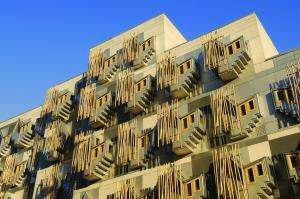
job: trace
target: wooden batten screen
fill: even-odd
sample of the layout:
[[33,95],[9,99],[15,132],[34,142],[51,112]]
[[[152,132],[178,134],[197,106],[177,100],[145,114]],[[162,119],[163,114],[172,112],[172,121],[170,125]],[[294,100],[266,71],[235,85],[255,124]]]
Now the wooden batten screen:
[[91,172],[90,164],[91,162],[91,155],[92,141],[91,132],[83,132],[74,136],[74,144],[75,144],[73,153],[72,164],[72,168],[73,172],[79,172],[84,171],[88,173],[86,174],[90,174]]
[[247,185],[246,182],[242,163],[239,151],[239,147],[238,143],[233,145],[227,146],[215,149],[214,148],[212,152],[213,160],[214,173],[215,179],[215,183],[217,187],[218,198],[240,199],[241,198],[245,199],[249,198],[248,195]]
[[43,176],[44,178],[42,179],[41,190],[39,196],[40,197],[46,199],[55,199],[58,192],[57,186],[62,179],[60,179],[61,173],[61,164],[55,164],[46,169],[45,175]]
[[43,116],[48,113],[52,112],[55,109],[58,102],[59,92],[58,90],[54,88],[50,88],[46,93],[46,96],[44,105],[42,106],[41,115],[42,116]]
[[157,85],[157,89],[159,89],[161,90],[170,85],[178,83],[178,72],[175,61],[175,56],[171,56],[170,54],[165,54],[167,55],[163,55],[163,56],[159,62],[158,61],[156,69]]
[[288,85],[290,85],[290,86],[292,93],[294,99],[293,100],[297,108],[297,116],[299,120],[300,118],[300,61],[298,61],[287,65],[286,68],[286,76],[287,76],[286,80]]
[[80,98],[78,111],[77,120],[85,119],[93,116],[93,111],[95,107],[96,103],[96,84],[90,84],[80,90]]
[[16,159],[16,155],[14,154],[6,157],[5,158],[4,164],[4,168],[1,174],[0,180],[0,184],[12,185],[14,181],[15,173],[16,163],[17,165]]
[[102,50],[100,49],[92,51],[89,57],[89,65],[87,73],[87,80],[89,83],[92,78],[97,78],[103,75],[104,73],[104,63],[105,61]]
[[170,104],[167,102],[157,106],[157,119],[158,139],[158,146],[162,146],[168,144],[169,144],[180,139],[179,128],[178,106],[178,101],[176,100]]
[[116,99],[115,103],[116,105],[120,105],[130,101],[133,100],[134,100],[134,77],[133,79],[134,74],[132,70],[133,69],[126,69],[118,73],[118,76],[116,84]]
[[212,38],[203,44],[204,52],[204,63],[205,67],[211,70],[212,69],[218,68],[220,66],[227,63],[227,52],[224,43],[220,41],[220,38]]
[[117,191],[115,195],[115,198],[118,199],[136,199],[137,197],[135,192],[136,190],[136,182],[135,178],[133,178],[119,182],[117,182]]
[[138,158],[138,136],[137,123],[136,118],[135,120],[123,123],[123,124],[118,125],[118,129],[117,150],[117,164],[122,164],[126,163],[131,160],[134,160]]
[[134,35],[136,34],[133,34],[128,37],[124,39],[123,44],[123,51],[122,55],[123,62],[130,62],[137,58],[138,58],[139,52],[139,44],[136,36]]
[[234,85],[230,85],[232,86],[225,86],[210,93],[210,103],[212,114],[213,124],[213,128],[212,135],[210,136],[217,137],[225,133],[231,132],[233,130],[241,130],[240,120],[239,118],[239,114],[237,110],[237,104],[235,96],[235,92]]
[[61,131],[61,122],[62,121],[58,120],[51,123],[46,130],[48,135],[45,139],[44,147],[44,151],[55,151],[60,148],[62,148],[64,144],[65,138],[64,134]]
[[30,171],[34,171],[35,169],[35,167],[39,157],[39,153],[42,149],[43,151],[44,145],[44,140],[43,140],[39,137],[35,137],[34,139],[34,143],[31,154],[31,157],[29,161],[29,169]]
[[182,199],[183,197],[183,192],[182,194],[183,189],[182,178],[182,174],[181,165],[177,166],[173,164],[165,164],[167,165],[158,166],[157,169],[157,177],[158,175],[157,187],[158,199]]

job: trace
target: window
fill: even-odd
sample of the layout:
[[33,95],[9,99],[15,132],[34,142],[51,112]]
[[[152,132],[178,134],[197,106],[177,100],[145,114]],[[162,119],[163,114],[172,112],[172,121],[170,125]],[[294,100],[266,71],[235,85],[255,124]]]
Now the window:
[[191,183],[188,183],[187,186],[187,192],[188,196],[192,196],[192,188]]
[[180,65],[180,74],[183,74],[184,72],[183,65]]
[[243,116],[254,110],[255,108],[254,100],[252,99],[250,100],[249,100],[243,103],[239,106],[240,108],[240,112],[241,116]]
[[95,148],[94,154],[94,158],[97,158],[98,156],[98,148]]
[[139,82],[137,85],[137,90],[140,91],[141,91],[141,84]]
[[229,55],[232,55],[233,53],[233,49],[232,45],[229,45],[228,47]]
[[145,137],[142,137],[141,140],[141,147],[144,148],[145,146]]
[[143,81],[143,85],[146,86],[147,84],[147,80],[145,78]]
[[183,121],[183,129],[187,129],[188,127],[187,118],[184,118]]
[[254,169],[250,168],[248,170],[248,176],[249,182],[254,182],[254,175],[253,170]]
[[190,61],[188,61],[187,63],[187,67],[189,70],[190,66]]
[[253,110],[254,108],[254,104],[253,100],[252,100],[248,101],[248,102],[250,110]]
[[194,120],[194,114],[191,114],[190,117],[190,122],[192,123],[196,122]]
[[195,183],[196,190],[200,190],[200,181],[201,180],[197,179],[196,178]]
[[284,101],[285,100],[284,91],[283,89],[277,91],[277,96],[279,101]]
[[244,104],[240,106],[242,116],[246,115],[246,108]]
[[264,175],[262,164],[258,164],[257,167],[258,175],[260,176]]
[[108,96],[106,94],[105,96],[105,102],[109,101],[108,100]]
[[296,168],[297,164],[297,161],[296,156],[292,155],[290,157],[291,164],[293,168]]
[[150,39],[147,41],[149,47],[150,45],[151,47],[151,40]]
[[240,42],[238,41],[235,42],[236,48],[237,49],[241,48],[240,47]]
[[144,42],[142,45],[143,51],[145,51],[146,47]]
[[290,102],[293,102],[294,100],[294,98],[292,90],[289,88],[287,90],[287,96],[288,100],[286,101]]

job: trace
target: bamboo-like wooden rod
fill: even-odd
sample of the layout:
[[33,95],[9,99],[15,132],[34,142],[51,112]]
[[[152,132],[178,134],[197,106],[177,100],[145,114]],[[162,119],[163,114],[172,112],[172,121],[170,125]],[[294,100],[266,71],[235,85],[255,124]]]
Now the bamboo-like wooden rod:
[[131,160],[137,159],[138,157],[138,134],[137,125],[137,121],[135,118],[135,120],[123,123],[123,124],[118,125],[118,129],[117,150],[117,164],[122,164],[126,163]]
[[166,145],[164,144],[169,144],[180,139],[179,128],[178,106],[178,100],[174,100],[171,104],[167,103],[162,104],[157,106],[157,117],[158,141],[158,145],[161,146]]
[[77,121],[83,119],[88,118],[93,116],[94,111],[96,104],[96,84],[94,83],[95,84],[90,84],[80,90],[80,97],[79,106],[78,110]]
[[162,89],[173,84],[179,83],[178,82],[178,77],[179,73],[175,62],[176,57],[169,54],[164,54],[161,59],[157,64],[156,71],[157,81],[157,89]]
[[241,198],[245,199],[249,198],[247,186],[243,170],[242,162],[240,157],[239,146],[238,144],[231,145],[222,147],[215,149],[213,149],[212,154],[214,170],[215,183],[217,187],[218,198],[241,199]]
[[92,51],[89,57],[89,65],[87,73],[87,81],[90,82],[90,80],[94,78],[98,78],[102,76],[104,74],[105,70],[105,62],[102,50],[101,49],[97,49],[97,50]]
[[137,198],[136,187],[136,182],[135,178],[132,178],[130,179],[118,182],[117,183],[117,190],[115,194],[115,198],[118,199],[135,199]]
[[133,76],[134,76],[133,70],[129,68],[130,69],[126,69],[118,73],[118,76],[116,84],[116,99],[115,103],[116,105],[120,105],[130,101],[134,99],[135,92],[134,91],[134,80]]

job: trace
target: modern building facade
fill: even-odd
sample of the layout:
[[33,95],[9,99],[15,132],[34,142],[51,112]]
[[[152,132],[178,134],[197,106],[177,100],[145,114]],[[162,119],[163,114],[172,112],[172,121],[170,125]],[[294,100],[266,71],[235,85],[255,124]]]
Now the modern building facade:
[[47,91],[44,104],[41,106],[0,123],[0,198],[44,198],[105,199],[183,199],[248,198],[300,198],[300,48],[283,53],[279,53],[256,15],[250,14],[188,42],[163,13],[139,25],[90,49],[88,68],[86,72],[54,86]]

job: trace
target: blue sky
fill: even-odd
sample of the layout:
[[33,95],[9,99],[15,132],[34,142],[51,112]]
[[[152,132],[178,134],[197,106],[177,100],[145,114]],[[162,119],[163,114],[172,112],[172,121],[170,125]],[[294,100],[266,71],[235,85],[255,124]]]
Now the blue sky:
[[43,103],[46,90],[57,83],[83,72],[87,69],[88,51],[90,47],[124,31],[148,19],[161,13],[165,13],[185,36],[189,40],[231,21],[253,12],[256,12],[280,53],[292,48],[300,47],[300,28],[299,24],[300,14],[300,1],[264,1],[260,0],[246,1],[233,1],[165,0],[113,1],[91,0],[86,1],[68,0],[39,1],[35,0],[22,1],[10,0],[0,2],[0,67],[1,71],[0,86],[0,121],[38,106]]

